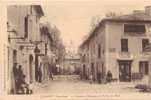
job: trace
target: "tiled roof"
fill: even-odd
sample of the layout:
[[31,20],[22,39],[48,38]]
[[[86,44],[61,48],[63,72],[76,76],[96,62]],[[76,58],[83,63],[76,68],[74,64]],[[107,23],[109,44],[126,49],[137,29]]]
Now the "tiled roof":
[[87,39],[86,38],[80,46],[80,48],[84,46],[85,44],[89,42],[89,41],[94,35],[101,25],[105,23],[106,21],[111,22],[146,22],[147,24],[147,22],[151,23],[151,17],[147,16],[144,12],[140,12],[142,13],[131,14],[119,16],[111,17],[107,17],[101,20],[101,21],[98,26],[96,26],[94,30],[92,32]]
[[117,16],[109,18],[102,19],[105,20],[111,20],[124,21],[151,21],[151,17],[150,17],[144,13],[139,13],[135,14],[131,14],[127,15]]

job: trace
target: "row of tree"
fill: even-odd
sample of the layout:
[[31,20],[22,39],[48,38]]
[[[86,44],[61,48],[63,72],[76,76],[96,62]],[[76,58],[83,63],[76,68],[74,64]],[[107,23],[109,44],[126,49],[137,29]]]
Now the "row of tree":
[[48,39],[51,41],[50,44],[47,44],[51,46],[49,46],[50,48],[49,49],[56,55],[57,59],[57,63],[59,64],[64,60],[65,52],[65,47],[63,43],[63,41],[60,35],[61,35],[61,33],[59,29],[54,25],[52,25],[48,22],[44,22],[46,23],[43,23],[43,25],[45,28],[45,30],[49,33],[47,33],[50,38]]

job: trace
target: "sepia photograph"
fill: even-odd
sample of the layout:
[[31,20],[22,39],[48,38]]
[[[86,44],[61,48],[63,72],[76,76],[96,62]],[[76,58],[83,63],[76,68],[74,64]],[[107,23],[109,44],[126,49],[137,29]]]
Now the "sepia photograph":
[[[108,0],[104,1],[98,0],[59,0],[51,0],[48,2],[34,3],[26,4],[10,3],[6,5],[6,22],[5,20],[7,38],[3,47],[3,55],[5,58],[4,65],[4,89],[7,95],[37,95],[46,94],[49,96],[52,94],[65,94],[64,96],[72,95],[89,94],[93,96],[99,96],[99,94],[116,94],[114,97],[118,96],[121,94],[151,94],[151,1],[140,0],[133,2],[130,0]],[[114,95],[107,95],[112,96]]]

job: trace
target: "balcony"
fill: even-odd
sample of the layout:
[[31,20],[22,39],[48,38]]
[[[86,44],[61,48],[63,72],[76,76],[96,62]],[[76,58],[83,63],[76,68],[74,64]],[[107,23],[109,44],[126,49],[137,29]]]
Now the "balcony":
[[118,52],[117,57],[118,60],[133,60],[133,54],[129,52]]

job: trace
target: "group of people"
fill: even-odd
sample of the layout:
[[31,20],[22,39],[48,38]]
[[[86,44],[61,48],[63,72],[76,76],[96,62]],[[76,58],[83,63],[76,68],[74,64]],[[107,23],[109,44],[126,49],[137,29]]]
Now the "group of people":
[[[106,78],[106,82],[109,83],[112,81],[112,74],[110,70],[107,72]],[[93,74],[91,73],[89,77],[90,83],[91,85],[93,82]],[[97,78],[98,78],[98,82],[101,83],[101,77],[102,79],[101,74],[101,73],[96,74],[98,75]]]
[[14,79],[15,87],[13,92],[15,92],[17,94],[31,94],[32,92],[32,91],[29,86],[29,84],[27,84],[26,79],[25,81],[26,76],[23,72],[22,66],[21,65],[17,65],[17,63],[14,63],[13,67],[13,71]]

